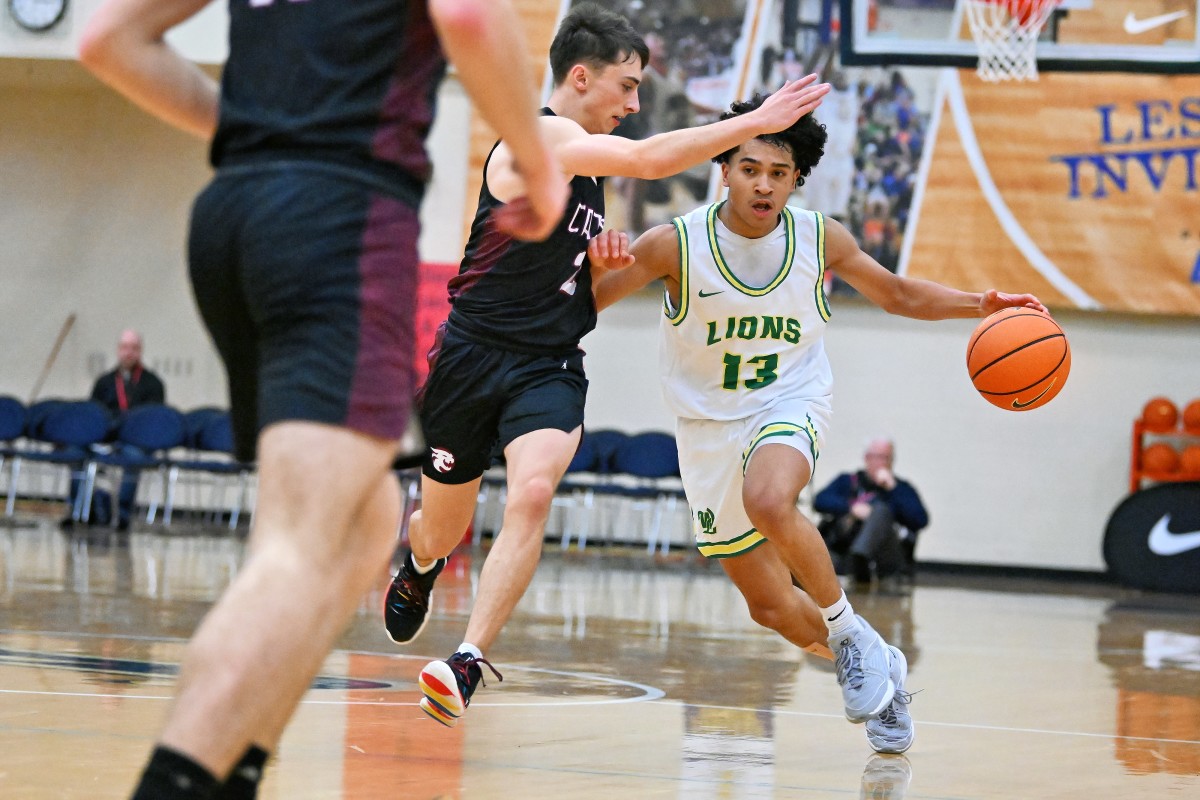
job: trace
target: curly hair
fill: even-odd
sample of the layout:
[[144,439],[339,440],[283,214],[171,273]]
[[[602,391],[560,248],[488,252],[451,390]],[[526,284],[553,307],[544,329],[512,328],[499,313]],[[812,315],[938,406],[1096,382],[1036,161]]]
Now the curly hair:
[[574,7],[561,23],[550,47],[550,62],[553,81],[556,86],[562,83],[573,65],[582,62],[595,69],[619,63],[636,53],[644,69],[649,61],[649,50],[643,38],[622,15],[586,1]]
[[[799,172],[796,187],[802,186],[805,180],[823,156],[827,135],[825,126],[817,121],[811,112],[802,117],[785,130],[756,137],[772,145],[786,149],[791,153],[796,168]],[[721,120],[730,119],[757,110],[769,96],[756,93],[749,101],[733,101],[728,112],[723,112],[720,116]],[[712,159],[715,163],[728,164],[740,145],[720,154]]]

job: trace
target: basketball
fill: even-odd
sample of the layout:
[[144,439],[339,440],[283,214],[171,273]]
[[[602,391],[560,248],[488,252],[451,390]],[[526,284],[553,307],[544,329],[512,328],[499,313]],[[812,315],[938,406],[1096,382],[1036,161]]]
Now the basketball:
[[1200,397],[1188,403],[1183,410],[1182,417],[1183,427],[1186,432],[1193,435],[1200,435]]
[[1154,397],[1145,404],[1142,414],[1142,421],[1147,432],[1162,433],[1173,431],[1178,420],[1178,410],[1174,403],[1165,397]]
[[1142,453],[1142,467],[1145,471],[1162,474],[1169,474],[1177,472],[1180,467],[1180,456],[1172,446],[1163,442],[1158,442],[1145,448]]
[[1184,449],[1179,458],[1180,464],[1180,471],[1193,475],[1200,475],[1200,444],[1196,445],[1190,445]]
[[1064,333],[1057,323],[1047,314],[1025,307],[1006,308],[985,318],[972,334],[967,347],[967,367],[973,385],[983,398],[997,407],[1014,411],[1025,411],[1044,406],[1060,392],[1069,374],[1071,362],[1070,348]]

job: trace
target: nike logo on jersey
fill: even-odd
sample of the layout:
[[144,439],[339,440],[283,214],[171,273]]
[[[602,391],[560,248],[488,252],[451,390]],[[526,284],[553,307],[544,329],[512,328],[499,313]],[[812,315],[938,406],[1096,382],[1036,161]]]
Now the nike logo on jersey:
[[724,290],[721,290],[713,292],[706,292],[703,290],[699,290],[698,296],[701,298],[709,297],[717,295],[722,294]]
[[1131,35],[1138,35],[1168,24],[1189,15],[1185,9],[1139,20],[1132,11],[1127,14],[1124,20],[1124,31]]
[[1173,532],[1169,530],[1170,514],[1164,514],[1151,530],[1148,539],[1148,545],[1150,550],[1157,555],[1164,556],[1173,556],[1200,547],[1200,530],[1187,532]]

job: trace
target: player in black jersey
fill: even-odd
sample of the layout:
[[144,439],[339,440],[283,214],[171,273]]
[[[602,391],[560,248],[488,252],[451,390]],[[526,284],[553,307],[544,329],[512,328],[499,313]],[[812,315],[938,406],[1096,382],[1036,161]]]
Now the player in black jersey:
[[580,442],[587,385],[578,344],[597,320],[587,253],[604,227],[603,175],[657,179],[685,170],[761,133],[780,131],[817,106],[829,88],[811,76],[783,88],[755,112],[712,125],[665,133],[639,141],[609,135],[625,116],[639,111],[638,86],[649,55],[644,41],[623,16],[591,4],[581,4],[566,15],[550,47],[554,89],[539,124],[564,168],[571,195],[561,222],[545,243],[519,243],[495,228],[495,215],[520,192],[509,139],[501,138],[487,159],[477,213],[459,273],[449,284],[452,308],[431,355],[431,371],[421,399],[421,421],[430,453],[423,470],[422,507],[408,530],[411,546],[385,598],[385,626],[398,644],[413,640],[425,623],[433,583],[473,516],[481,476],[495,456],[504,455],[508,486],[502,529],[484,565],[464,643],[449,660],[432,662],[421,672],[422,707],[435,721],[454,726],[482,677],[483,651],[490,647],[526,589],[540,559],[544,528],[556,488]]
[[190,272],[198,305],[227,368],[238,456],[258,460],[260,482],[247,562],[193,637],[183,659],[175,702],[135,798],[253,798],[266,759],[319,667],[390,553],[399,520],[398,487],[390,468],[410,413],[418,208],[430,168],[424,147],[446,54],[488,121],[515,145],[521,179],[511,184],[516,201],[492,218],[497,230],[514,237],[544,238],[560,218],[565,198],[560,169],[537,125],[531,75],[514,9],[504,0],[230,0],[230,48],[220,87],[163,42],[167,30],[200,11],[210,0],[108,0],[89,22],[81,40],[81,60],[97,75],[146,109],[185,130],[213,140],[214,179],[195,202],[189,245]]

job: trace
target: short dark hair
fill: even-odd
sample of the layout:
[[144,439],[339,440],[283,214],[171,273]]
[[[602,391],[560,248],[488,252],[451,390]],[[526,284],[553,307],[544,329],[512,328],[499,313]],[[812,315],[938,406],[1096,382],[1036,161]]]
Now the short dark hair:
[[562,21],[550,47],[550,63],[555,86],[563,82],[572,66],[580,62],[598,70],[606,66],[623,62],[633,54],[638,55],[643,69],[649,62],[649,50],[643,38],[622,15],[587,1],[572,9]]
[[[785,130],[774,133],[761,135],[756,138],[790,151],[796,168],[799,172],[796,187],[802,186],[806,178],[823,156],[827,135],[825,126],[817,121],[811,112],[802,117]],[[730,111],[720,114],[720,120],[730,119],[752,111],[760,107],[769,95],[756,94],[748,101],[736,101],[730,105]],[[715,163],[728,164],[740,145],[724,152],[712,159]]]

